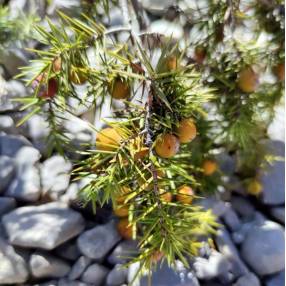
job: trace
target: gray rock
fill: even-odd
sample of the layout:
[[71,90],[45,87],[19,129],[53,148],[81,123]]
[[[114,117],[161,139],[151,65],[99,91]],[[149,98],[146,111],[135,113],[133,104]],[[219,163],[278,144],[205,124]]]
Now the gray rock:
[[281,223],[285,224],[285,208],[284,206],[282,207],[274,207],[270,209],[270,212],[273,217]]
[[29,275],[26,263],[24,258],[19,254],[15,251],[14,247],[13,247],[7,243],[4,239],[0,237],[0,284],[12,284],[23,283],[27,281]]
[[108,252],[113,248],[120,239],[120,237],[115,227],[114,223],[108,223],[108,224],[97,226],[90,230],[86,231],[79,236],[78,241],[78,246],[82,254],[90,258],[99,260],[103,259]]
[[231,272],[233,273],[234,277],[235,278],[245,274],[249,272],[249,271],[247,267],[241,259],[237,249],[233,243],[229,234],[225,228],[222,228],[217,231],[217,235],[215,237],[215,241],[219,251],[226,257],[231,264]]
[[43,189],[44,193],[50,192],[50,194],[55,196],[55,200],[60,195],[66,191],[68,187],[70,178],[70,172],[72,167],[71,163],[67,161],[62,157],[58,155],[55,155],[44,162],[41,169],[42,181]]
[[257,225],[248,232],[243,243],[242,242],[241,253],[244,259],[258,275],[266,275],[275,273],[284,269],[284,264],[285,248],[284,241],[285,237],[284,234],[284,230],[279,224],[269,221],[265,221],[262,225]]
[[57,278],[64,277],[70,270],[70,266],[64,261],[48,253],[40,252],[35,252],[35,253],[31,255],[29,263],[32,275],[37,278]]
[[16,133],[15,126],[13,119],[13,118],[7,115],[0,115],[0,131],[11,134],[12,133]]
[[20,149],[21,148],[24,146],[31,146],[31,143],[24,137],[20,135],[0,135],[0,155],[6,155],[4,156],[14,157]]
[[0,54],[0,63],[2,63],[7,71],[8,71],[9,75],[12,77],[16,75],[20,72],[19,67],[22,67],[27,65],[28,63],[26,56],[22,50],[16,49],[1,49]]
[[227,211],[226,211],[222,217],[223,220],[227,227],[232,231],[234,231],[240,229],[241,225],[241,222],[235,211],[230,207],[229,207]]
[[14,245],[26,247],[48,249],[53,249],[68,240],[80,233],[84,228],[84,220],[80,214],[68,208],[65,204],[59,203],[50,203],[38,206],[30,206],[18,208],[10,213],[3,216],[2,222],[9,237],[9,241]]
[[7,156],[0,156],[0,183],[1,181],[0,188],[0,193],[4,191],[7,188],[14,176],[16,168],[15,167],[15,161]]
[[9,212],[15,208],[16,206],[16,202],[14,198],[2,197],[0,197],[0,217],[4,214]]
[[26,165],[21,168],[17,172],[16,178],[15,178],[9,186],[5,194],[8,196],[16,198],[16,199],[28,202],[36,202],[39,198],[41,194],[40,174],[38,169],[34,166],[32,166]]
[[164,19],[158,19],[160,20],[153,21],[150,26],[150,29],[149,29],[151,33],[157,33],[162,34],[167,37],[172,37],[172,39],[178,39],[182,38],[183,34],[183,29],[181,25],[174,22],[171,22]]
[[231,199],[231,204],[233,208],[241,217],[250,219],[254,217],[255,209],[253,205],[245,198],[240,196],[232,196]]
[[79,191],[80,189],[77,183],[73,183],[71,184],[70,184],[66,192],[60,197],[60,201],[64,202],[65,203],[70,204],[76,201],[78,198]]
[[89,284],[79,281],[73,281],[63,278],[61,278],[58,282],[57,286],[96,286],[93,284]]
[[[170,268],[167,263],[168,262],[163,262],[163,264],[162,265],[158,265],[158,268],[152,272],[151,283],[151,285],[166,286],[198,286],[200,285],[198,280],[194,274],[190,271],[188,272],[187,270],[180,261],[176,261],[176,262],[173,268]],[[141,286],[145,286],[149,285],[148,280],[148,274],[141,279],[140,284]]]
[[127,269],[122,267],[122,265],[118,264],[117,265],[116,264],[112,270],[111,270],[107,276],[106,280],[106,284],[109,286],[119,286],[125,283],[127,276]]
[[107,268],[101,265],[97,264],[93,264],[89,266],[82,275],[81,280],[86,283],[90,283],[93,285],[101,285],[105,279],[109,272]]
[[150,11],[155,14],[161,15],[165,13],[167,8],[172,5],[174,4],[173,0],[163,0],[165,1],[159,0],[145,0],[141,1],[144,8]]
[[108,258],[108,262],[114,265],[117,264],[123,264],[130,260],[130,258],[134,257],[138,253],[137,246],[136,248],[137,243],[135,241],[129,240],[131,241],[124,240],[117,245],[109,256]]
[[208,280],[218,277],[223,274],[231,270],[231,264],[225,256],[220,253],[216,251],[212,251],[212,252],[209,258],[207,259],[199,257],[196,257],[194,262],[193,265],[194,270],[196,275],[199,279]]
[[13,80],[11,80],[7,82],[1,82],[0,95],[0,110],[1,112],[6,111],[17,111],[21,105],[21,103],[13,101],[11,100],[14,98],[24,97],[27,96],[27,92],[25,86],[19,81]]
[[255,274],[254,276],[254,274],[250,272],[246,274],[245,275],[240,277],[233,285],[236,286],[244,286],[248,285],[255,286],[260,286],[261,284],[259,280]]
[[232,156],[229,155],[224,152],[222,153],[221,153],[216,157],[221,171],[225,174],[227,175],[231,175],[235,172],[236,168],[236,159]]
[[68,279],[73,280],[75,280],[79,278],[86,269],[91,263],[92,260],[90,258],[83,256],[81,256],[75,263],[72,267],[72,268],[68,276]]
[[15,159],[17,164],[20,168],[23,166],[29,166],[34,165],[40,161],[41,155],[39,151],[35,148],[30,146],[23,146],[16,154]]
[[284,270],[280,272],[279,273],[272,276],[265,280],[265,285],[268,286],[280,286],[285,285],[285,270]]
[[201,206],[205,209],[211,209],[214,215],[219,217],[223,215],[228,209],[229,208],[228,204],[218,199],[213,196],[214,197],[203,198],[205,199],[200,199],[196,200],[195,204],[197,204]]
[[128,285],[130,284],[136,286],[140,286],[140,280],[139,280],[137,275],[140,268],[140,263],[138,262],[136,262],[129,265],[128,270],[127,279]]
[[[261,172],[261,181],[263,188],[262,200],[264,204],[269,205],[275,205],[284,204],[285,200],[285,165],[284,161],[275,161],[272,165],[268,164],[267,168]],[[274,155],[283,157],[284,159],[285,153],[284,155],[285,146],[284,142],[278,141],[272,141],[269,147],[270,152]]]
[[65,243],[56,248],[55,252],[56,252],[57,255],[65,259],[75,261],[81,254],[78,247],[76,243],[76,241],[69,241]]

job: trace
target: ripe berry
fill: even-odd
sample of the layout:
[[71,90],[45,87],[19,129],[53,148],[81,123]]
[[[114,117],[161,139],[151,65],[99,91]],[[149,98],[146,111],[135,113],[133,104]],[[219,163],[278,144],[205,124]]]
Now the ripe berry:
[[172,56],[168,56],[166,59],[166,67],[167,71],[172,71],[176,70],[178,65],[177,62],[177,57],[174,55],[170,55]]
[[160,197],[161,200],[165,202],[171,202],[172,200],[172,196],[171,192],[167,191],[166,191],[163,189],[159,189]]
[[194,193],[191,187],[185,186],[183,186],[179,188],[176,196],[176,200],[184,204],[191,204],[193,200],[194,194]]
[[39,96],[46,99],[50,99],[54,97],[56,94],[58,90],[58,83],[56,79],[57,78],[51,78],[48,80],[47,89],[39,92]]
[[107,127],[99,132],[97,135],[96,141],[96,145],[98,150],[111,151],[117,149],[120,144],[120,142],[122,139],[121,135],[116,131],[116,129],[109,127]]
[[128,207],[124,205],[121,205],[114,208],[114,214],[118,217],[127,217],[129,213],[129,209]]
[[117,77],[109,87],[109,91],[112,97],[119,100],[128,98],[130,95],[130,88],[127,82],[124,79]]
[[247,188],[247,192],[252,195],[259,195],[262,191],[262,186],[258,181],[254,179],[255,180],[253,180],[248,184]]
[[61,71],[62,62],[60,57],[56,57],[54,61],[53,62],[53,71],[56,73]]
[[124,186],[120,188],[120,192],[118,196],[116,198],[116,202],[119,203],[123,203],[125,200],[128,194],[131,193],[131,189],[128,187]]
[[174,156],[179,150],[180,143],[177,137],[171,134],[165,133],[167,134],[163,134],[158,137],[155,144],[155,150],[158,155],[163,158],[170,158]]
[[211,160],[205,160],[202,165],[202,167],[204,175],[209,176],[213,174],[218,168],[218,167],[216,162]]
[[239,88],[244,92],[246,93],[250,93],[255,91],[257,89],[259,81],[258,80],[258,75],[255,73],[251,67],[246,67],[248,68],[243,69],[238,75],[237,83]]
[[206,52],[204,48],[200,46],[198,46],[195,48],[194,57],[195,61],[199,64],[202,64],[203,63],[206,56]]
[[131,239],[132,239],[132,228],[133,227],[129,226],[129,222],[127,218],[122,218],[124,219],[120,219],[117,225],[117,229],[119,234],[124,238],[128,240]]
[[285,65],[284,63],[280,63],[276,65],[273,69],[273,71],[275,75],[279,81],[284,81],[285,79]]
[[187,119],[184,119],[180,122],[178,127],[177,130],[177,134],[179,138],[180,143],[187,143],[191,141],[196,137],[197,131],[196,126],[191,118]]
[[78,85],[82,85],[87,81],[87,77],[83,71],[83,69],[77,68],[76,69],[76,70],[72,68],[70,71],[69,76],[69,80],[74,84]]
[[161,251],[158,250],[154,252],[151,257],[151,261],[155,263],[159,262],[162,258],[164,255],[165,254]]

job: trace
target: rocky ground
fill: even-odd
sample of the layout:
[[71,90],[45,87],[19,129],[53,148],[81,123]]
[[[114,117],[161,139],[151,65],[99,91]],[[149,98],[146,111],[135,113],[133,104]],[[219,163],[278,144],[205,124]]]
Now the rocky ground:
[[[0,61],[2,65],[0,81],[0,285],[40,285],[44,286],[125,285],[132,280],[139,265],[133,264],[127,269],[120,267],[127,261],[126,256],[136,255],[136,242],[123,240],[117,232],[114,224],[116,220],[112,214],[110,207],[99,209],[95,216],[89,206],[83,208],[77,197],[78,190],[84,185],[84,181],[72,182],[69,173],[73,165],[57,154],[47,157],[45,139],[49,131],[43,118],[37,114],[21,127],[16,128],[16,123],[23,115],[19,110],[19,105],[10,99],[27,95],[28,91],[21,82],[10,78],[17,72],[17,67],[26,63],[28,59],[22,50],[14,48],[0,57]],[[283,286],[285,277],[284,270],[284,225],[285,221],[284,194],[285,171],[284,162],[278,161],[269,167],[268,173],[262,174],[263,194],[258,198],[247,196],[239,184],[232,190],[219,190],[218,195],[196,203],[213,210],[222,226],[214,238],[213,248],[206,245],[200,250],[200,255],[190,261],[190,269],[186,269],[178,260],[175,271],[164,265],[154,273],[152,286],[216,286],[220,285],[253,286],[259,285],[274,286]],[[284,156],[284,135],[283,122],[284,110],[280,108],[277,112],[277,118],[269,130],[270,137],[269,148],[278,156]],[[71,119],[66,124],[70,137],[75,145],[92,140],[94,134],[83,124],[74,124]],[[233,175],[235,158],[225,155],[219,157],[220,168],[226,172],[225,180],[237,180]],[[122,21],[120,14],[115,11],[112,19],[116,25]],[[156,30],[160,25],[165,27],[166,23],[162,23],[153,21],[152,29]],[[147,279],[143,278],[140,282],[142,286],[147,285]],[[155,6],[155,12],[160,13],[160,6]],[[24,1],[10,1],[20,5]],[[169,27],[178,32],[179,27]]]

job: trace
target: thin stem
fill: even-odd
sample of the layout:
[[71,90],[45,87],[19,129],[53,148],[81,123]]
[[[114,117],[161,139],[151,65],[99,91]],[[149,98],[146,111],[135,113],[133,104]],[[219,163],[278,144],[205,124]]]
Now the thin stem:
[[131,0],[132,5],[140,28],[140,30],[146,30],[147,28],[147,24],[145,20],[144,14],[144,10],[141,3],[138,2],[138,0]]

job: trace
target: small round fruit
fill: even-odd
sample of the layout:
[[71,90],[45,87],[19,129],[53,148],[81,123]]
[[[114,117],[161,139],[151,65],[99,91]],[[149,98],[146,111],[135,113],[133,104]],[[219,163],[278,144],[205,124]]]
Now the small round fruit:
[[112,151],[118,148],[122,139],[121,135],[114,129],[114,128],[108,127],[99,132],[97,135],[96,141],[96,145],[98,150],[108,151]]
[[46,99],[50,99],[54,97],[56,94],[58,90],[58,83],[56,79],[55,78],[51,78],[48,80],[47,89],[39,93],[39,96]]
[[191,204],[193,200],[194,194],[194,193],[191,187],[185,186],[183,186],[179,188],[176,196],[176,200],[184,204]]
[[184,119],[180,122],[178,127],[177,129],[177,133],[180,143],[188,143],[192,141],[196,136],[197,132],[196,126],[191,118],[187,119]]
[[247,188],[247,192],[252,195],[259,195],[262,191],[262,186],[257,180],[253,180],[248,184]]
[[163,134],[158,137],[155,144],[155,150],[158,155],[163,158],[170,158],[174,156],[179,150],[180,145],[179,141],[177,137],[171,134],[165,133],[167,134]]
[[132,190],[128,187],[124,186],[120,188],[120,192],[118,196],[116,198],[116,202],[119,203],[123,203],[125,200],[127,196],[131,191]]
[[172,71],[176,70],[178,65],[177,61],[177,57],[174,55],[170,55],[172,56],[168,56],[166,59],[166,68],[168,71]]
[[120,219],[117,225],[117,229],[119,234],[125,239],[130,240],[128,239],[132,239],[132,228],[133,227],[129,226],[129,222],[127,218],[123,218],[125,219]]
[[253,70],[251,67],[246,67],[248,68],[243,69],[238,75],[237,83],[239,88],[244,92],[249,93],[253,92],[257,89],[258,85],[258,76]]
[[56,57],[54,61],[53,62],[53,71],[56,73],[61,71],[62,62],[60,57]]
[[130,88],[127,82],[120,78],[116,78],[113,83],[110,87],[110,91],[111,95],[114,99],[119,99],[117,100],[123,99],[127,99],[130,95]]
[[69,80],[74,84],[78,85],[82,85],[87,81],[87,77],[84,73],[82,69],[79,68],[73,69],[73,67],[70,71],[69,76]]
[[280,63],[276,65],[273,69],[273,71],[275,75],[279,81],[284,81],[285,79],[285,65],[284,63]]
[[127,217],[129,213],[129,209],[128,207],[124,205],[121,205],[114,208],[114,214],[118,217]]
[[198,46],[195,48],[194,57],[195,61],[199,64],[202,64],[203,63],[206,56],[206,52],[204,48],[200,46]]
[[162,258],[164,255],[164,253],[162,251],[158,250],[154,252],[151,257],[151,261],[155,263],[159,262]]
[[160,197],[161,200],[165,202],[171,202],[172,200],[172,196],[171,192],[167,191],[166,191],[163,189],[159,189]]
[[211,160],[205,160],[202,165],[202,167],[204,175],[209,176],[213,174],[218,168],[218,167],[216,162]]

